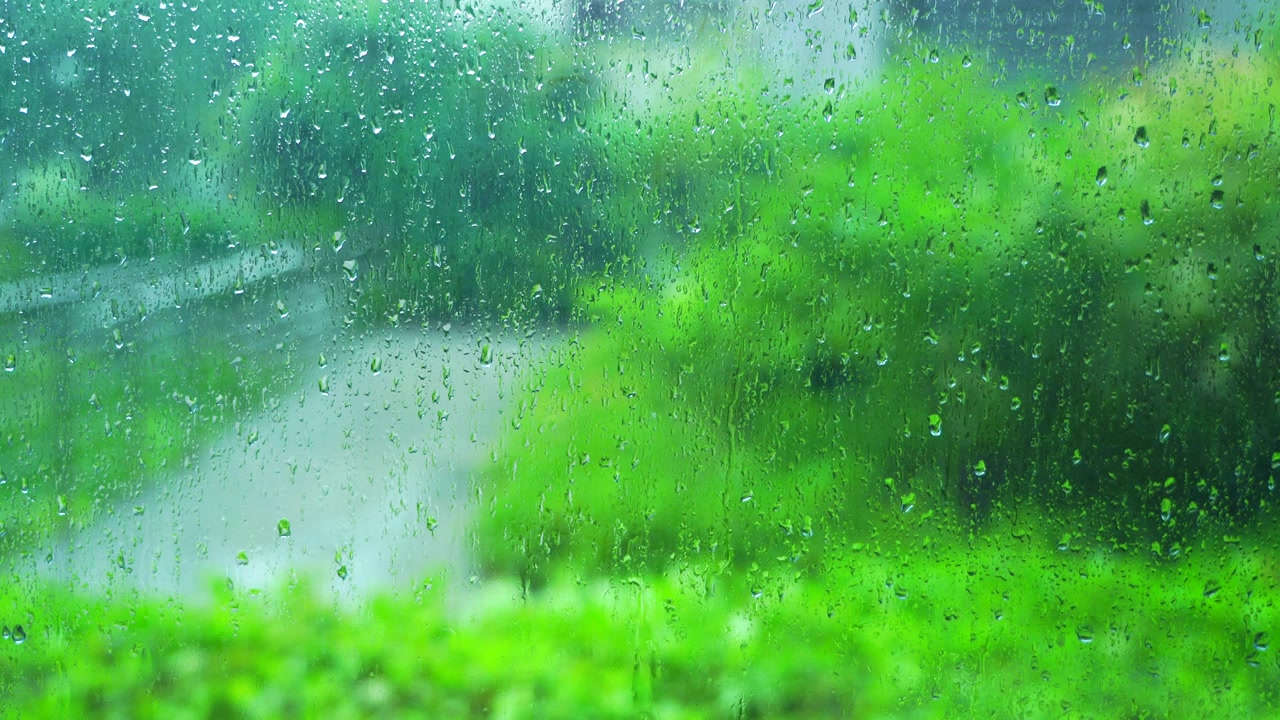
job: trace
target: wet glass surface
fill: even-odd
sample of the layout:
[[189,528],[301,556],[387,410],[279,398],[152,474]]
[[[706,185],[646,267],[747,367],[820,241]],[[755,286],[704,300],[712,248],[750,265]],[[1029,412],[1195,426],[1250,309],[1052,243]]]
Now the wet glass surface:
[[1275,477],[1280,471],[1280,332],[1276,13],[1267,2],[925,2],[304,2],[15,5],[0,9],[0,692],[12,717],[143,716],[859,717],[1269,715],[1277,706]]

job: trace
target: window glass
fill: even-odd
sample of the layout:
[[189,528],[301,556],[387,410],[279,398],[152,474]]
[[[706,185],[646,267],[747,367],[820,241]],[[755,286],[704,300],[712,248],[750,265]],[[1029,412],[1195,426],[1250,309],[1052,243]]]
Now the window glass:
[[1085,2],[882,0],[621,0],[77,1],[0,7],[0,694],[13,717],[748,717],[1163,716],[1266,717],[1280,706],[1274,490],[1280,470],[1280,232],[1276,9],[1260,0]]

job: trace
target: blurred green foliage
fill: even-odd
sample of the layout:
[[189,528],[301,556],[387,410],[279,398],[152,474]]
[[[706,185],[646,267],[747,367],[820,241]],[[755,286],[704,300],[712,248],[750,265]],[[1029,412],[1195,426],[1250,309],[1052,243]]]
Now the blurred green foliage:
[[[300,587],[258,597],[220,592],[207,607],[12,581],[0,593],[0,712],[14,717],[261,716],[1042,716],[1259,716],[1275,710],[1278,665],[1269,650],[1277,569],[1267,543],[1280,456],[1280,313],[1274,32],[1240,50],[1188,37],[1167,61],[1103,79],[1011,77],[981,58],[902,43],[875,82],[846,84],[748,65],[725,70],[711,41],[664,79],[616,49],[634,97],[589,58],[602,43],[555,47],[516,21],[438,2],[401,11],[364,1],[345,14],[314,3],[271,6],[193,44],[173,15],[94,2],[13,21],[30,48],[0,58],[22,92],[0,105],[0,282],[81,273],[131,258],[220,259],[243,243],[339,248],[360,259],[358,282],[318,259],[302,266],[360,324],[437,320],[559,324],[570,336],[555,368],[530,374],[479,494],[475,550],[487,580],[460,613],[436,589],[351,610],[330,608]],[[201,346],[198,323],[109,322],[89,329],[39,306],[7,316],[0,409],[0,548],[23,553],[185,460],[296,373],[263,346]],[[270,289],[208,301],[201,318],[270,306]]]
[[[1174,555],[1191,538],[1244,531],[1268,515],[1277,461],[1280,307],[1276,302],[1279,215],[1272,196],[1280,162],[1273,139],[1274,74],[1280,67],[1271,55],[1232,57],[1205,46],[1132,86],[1021,89],[996,81],[955,57],[911,59],[888,71],[880,89],[753,111],[754,88],[724,99],[716,114],[693,102],[649,138],[652,156],[672,159],[653,180],[653,217],[688,239],[685,249],[657,256],[634,272],[583,285],[584,326],[565,364],[537,379],[491,479],[483,549],[493,567],[538,575],[559,559],[599,568],[654,566],[709,553],[744,563],[799,545],[859,542],[913,506],[943,532],[963,537],[996,517],[1031,511],[1043,517],[1042,537],[1083,536],[1100,547],[1125,546]],[[721,169],[672,223],[663,214],[700,165]]]
[[777,574],[729,576],[713,566],[691,566],[659,576],[604,579],[563,577],[534,597],[507,583],[493,583],[450,603],[445,588],[425,585],[415,595],[373,600],[362,610],[337,608],[319,600],[304,586],[257,595],[221,590],[208,604],[183,606],[121,595],[109,601],[50,587],[9,584],[0,596],[0,689],[5,717],[650,717],[943,717],[966,716],[1073,717],[1161,717],[1190,712],[1202,717],[1260,717],[1275,711],[1280,674],[1267,628],[1275,626],[1276,558],[1261,548],[1197,556],[1172,567],[1118,555],[1044,551],[1003,541],[844,554],[821,583]]

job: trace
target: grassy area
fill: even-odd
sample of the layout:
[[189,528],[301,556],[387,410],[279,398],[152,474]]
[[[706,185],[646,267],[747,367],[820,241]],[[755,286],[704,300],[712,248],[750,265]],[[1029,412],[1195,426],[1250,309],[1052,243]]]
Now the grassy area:
[[535,593],[498,577],[449,599],[444,584],[424,584],[417,592],[375,599],[360,609],[335,607],[300,584],[256,596],[220,588],[206,602],[187,605],[136,596],[90,597],[51,587],[12,584],[0,598],[7,640],[0,644],[0,684],[6,717],[789,717],[1166,717],[1189,712],[1201,717],[1261,717],[1280,707],[1280,665],[1270,644],[1277,619],[1277,559],[1266,550],[1226,546],[1194,552],[1175,562],[1153,562],[1128,555],[1062,551],[1005,535],[964,545],[883,548],[829,558],[830,571],[819,578],[797,577],[782,566],[755,575],[690,564],[661,575],[609,579],[565,574]]

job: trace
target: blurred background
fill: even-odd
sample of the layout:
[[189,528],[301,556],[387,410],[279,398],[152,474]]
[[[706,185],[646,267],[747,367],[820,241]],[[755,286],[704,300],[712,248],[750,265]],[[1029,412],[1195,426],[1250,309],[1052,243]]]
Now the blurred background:
[[[262,595],[303,586],[346,612],[440,588],[446,620],[483,615],[494,595],[511,607],[600,585],[635,594],[639,618],[662,607],[675,640],[616,628],[628,669],[666,648],[696,668],[712,639],[747,648],[746,617],[775,629],[758,640],[815,636],[829,645],[821,671],[789,658],[778,698],[846,661],[896,668],[862,631],[892,599],[916,614],[885,631],[885,647],[930,648],[954,619],[968,624],[944,661],[911,660],[883,697],[939,698],[952,659],[971,670],[984,639],[1007,654],[1013,686],[1050,674],[1016,647],[1106,646],[1116,667],[1147,669],[1129,688],[1108,684],[1083,706],[1106,712],[1121,696],[1158,715],[1216,687],[1223,711],[1263,712],[1279,665],[1265,653],[1275,597],[1274,491],[1280,460],[1280,302],[1275,8],[1257,0],[1178,2],[844,0],[670,1],[143,3],[80,0],[62,5],[14,4],[0,10],[0,564],[13,590],[2,609],[55,640],[81,625],[39,621],[54,592],[78,593],[65,608],[209,602],[210,587]],[[1056,703],[1108,664],[1059,654],[1049,692]],[[826,715],[858,706],[860,694],[833,680]],[[764,715],[791,702],[724,689]],[[663,676],[655,669],[630,698],[652,698]],[[699,616],[719,629],[681,637]],[[986,706],[949,693],[947,708]],[[1111,602],[1095,578],[1116,578]]]

